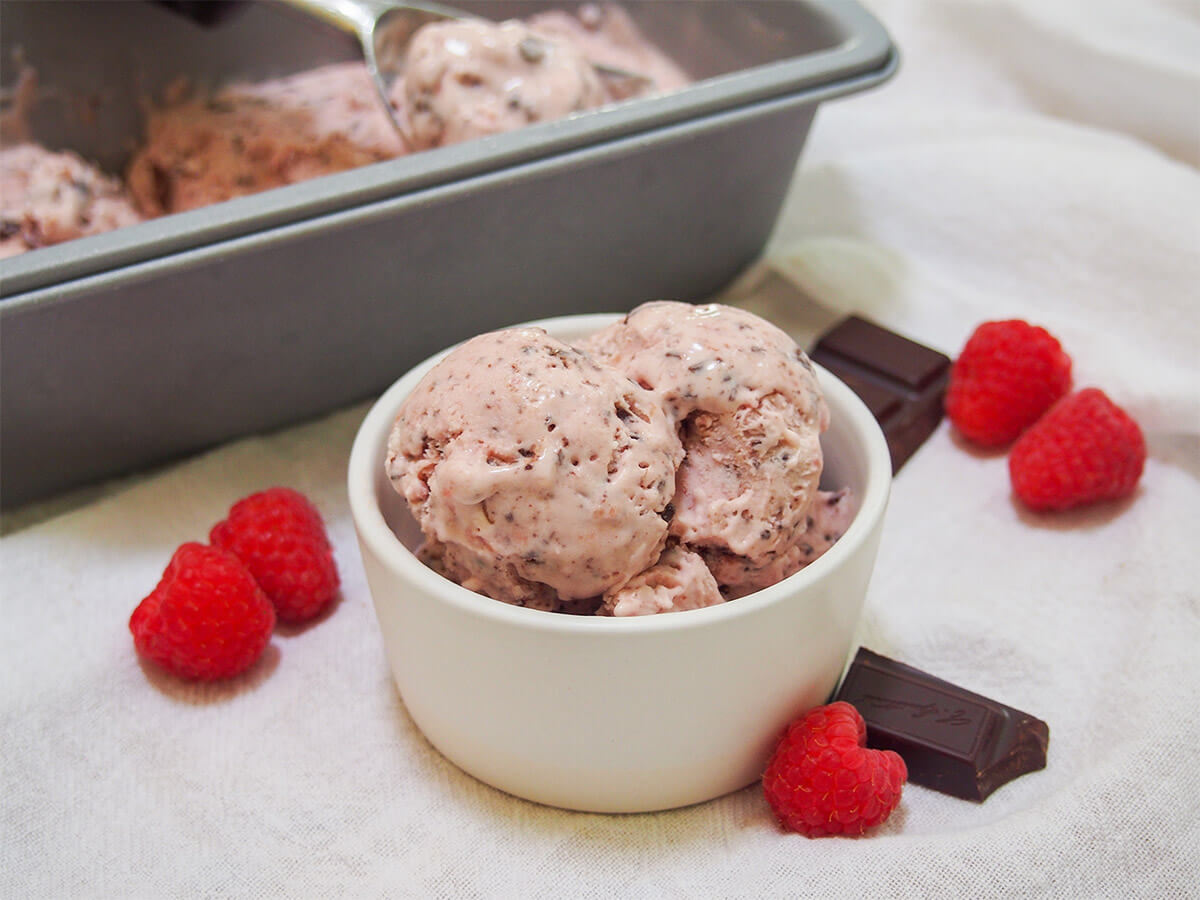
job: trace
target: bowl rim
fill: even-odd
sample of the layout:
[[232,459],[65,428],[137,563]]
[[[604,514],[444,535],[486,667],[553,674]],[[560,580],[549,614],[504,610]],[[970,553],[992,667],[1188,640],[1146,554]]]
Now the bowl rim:
[[[505,625],[558,634],[619,634],[628,636],[713,626],[731,619],[742,617],[801,593],[844,560],[848,560],[867,541],[886,510],[892,479],[890,455],[883,432],[868,408],[846,384],[818,364],[812,363],[828,402],[845,419],[849,431],[863,444],[866,458],[866,481],[855,517],[845,533],[816,561],[772,586],[715,606],[660,615],[624,617],[582,616],[519,607],[471,591],[443,577],[419,561],[390,528],[376,499],[375,485],[384,450],[401,401],[438,362],[463,342],[459,342],[425,359],[396,380],[372,404],[355,434],[347,469],[347,491],[352,519],[360,541],[388,570],[428,595],[435,596],[466,614]],[[624,316],[625,312],[557,316],[513,324],[505,328],[539,327],[551,333],[592,333]]]

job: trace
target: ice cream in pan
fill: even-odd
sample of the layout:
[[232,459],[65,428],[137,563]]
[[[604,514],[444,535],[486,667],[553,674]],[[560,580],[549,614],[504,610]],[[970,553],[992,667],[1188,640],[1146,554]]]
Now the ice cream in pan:
[[[642,36],[628,14],[618,6],[586,4],[574,14],[551,9],[524,20],[496,23],[475,19],[425,22],[405,40],[405,72],[389,89],[387,106],[381,100],[368,66],[361,62],[338,63],[263,82],[233,82],[211,92],[178,82],[148,115],[144,137],[126,169],[125,186],[81,160],[56,164],[62,181],[50,184],[49,166],[28,177],[30,151],[0,156],[5,178],[4,241],[0,249],[6,255],[166,214],[180,212],[427,149],[554,119],[648,93],[675,90],[689,83],[688,75]],[[82,208],[75,227],[23,228],[30,241],[20,237],[23,222],[63,223],[61,208],[46,205],[70,199],[77,206],[94,198],[96,209]],[[71,182],[97,185],[88,195],[70,189]],[[119,213],[109,198],[123,202],[127,208]],[[640,74],[635,78],[613,76],[620,71]],[[389,112],[404,124],[398,132]]]
[[338,63],[267,81],[233,83],[211,94],[177,85],[174,94],[148,116],[145,141],[135,153],[127,170],[127,183],[140,208],[149,216],[180,212],[396,157],[404,152],[402,141],[376,98],[365,68],[359,63]]
[[398,3],[387,0],[289,0],[292,6],[322,17],[359,37],[366,66],[377,93],[411,150],[418,150],[561,117],[601,105],[614,95],[629,96],[654,90],[660,77],[667,89],[675,86],[679,70],[663,65],[656,54],[645,51],[632,21],[620,14],[586,6],[580,19],[565,14],[496,23],[440,3]]
[[138,222],[143,218],[123,184],[73,153],[52,151],[29,141],[0,148],[0,258],[10,257],[28,250],[98,233]]
[[513,21],[496,24],[475,20],[437,22],[419,29],[409,47],[404,76],[399,84],[400,94],[391,103],[412,149],[425,149],[512,130],[532,123],[556,119],[602,105],[608,98],[599,75],[579,49],[565,41],[545,42],[529,24]]
[[818,489],[824,462],[819,437],[829,424],[829,411],[808,358],[784,332],[751,313],[720,305],[658,301],[645,305],[573,347],[534,329],[503,330],[479,336],[453,351],[431,371],[401,407],[387,447],[386,474],[408,502],[426,538],[419,555],[431,566],[464,586],[502,601],[552,611],[637,615],[710,606],[771,585],[813,561],[841,535],[852,517],[852,497]]

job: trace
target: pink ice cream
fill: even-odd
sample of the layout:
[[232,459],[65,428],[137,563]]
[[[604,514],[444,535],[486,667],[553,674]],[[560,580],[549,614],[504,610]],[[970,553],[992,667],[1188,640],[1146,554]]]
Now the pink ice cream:
[[543,610],[624,617],[704,608],[771,586],[814,561],[841,537],[854,515],[850,491],[818,491],[824,461],[819,439],[830,416],[809,360],[785,332],[739,308],[661,301],[646,304],[572,348],[535,329],[492,332],[462,345],[438,365],[403,404],[389,441],[386,471],[416,516],[426,539],[418,554],[425,563],[464,587],[510,603]]
[[[365,65],[359,62],[333,64],[277,79],[253,83],[234,83],[211,93],[179,87],[148,115],[145,140],[129,164],[126,179],[141,211],[148,217],[183,211],[428,149],[561,117],[632,96],[677,89],[688,84],[688,77],[664,54],[644,40],[623,9],[584,7],[578,18],[562,11],[539,14],[548,34],[537,34],[522,22],[451,21],[431,23],[417,30],[408,45],[405,70],[391,97],[413,145],[407,148],[381,101]],[[645,72],[655,80],[653,86],[600,78],[592,64],[593,59]]]
[[[148,216],[180,212],[427,149],[558,118],[640,94],[678,89],[689,83],[686,75],[658,49],[647,43],[622,9],[583,7],[580,20],[563,11],[539,15],[553,36],[539,35],[523,22],[450,21],[427,24],[415,32],[407,49],[405,71],[391,96],[412,146],[406,146],[381,101],[365,65],[359,62],[333,64],[274,80],[230,84],[211,94],[181,85],[148,116],[145,140],[132,159],[125,177],[141,212]],[[653,86],[599,77],[590,57],[644,70],[655,79]]]
[[512,130],[537,122],[557,119],[603,104],[607,98],[598,75],[583,54],[568,41],[547,41],[521,22],[510,21],[497,24],[476,20],[435,22],[418,29],[409,46],[402,85],[404,109],[414,149],[426,149]]
[[807,513],[805,526],[791,546],[770,555],[765,562],[753,563],[745,557],[714,547],[707,547],[700,550],[705,563],[717,581],[726,586],[724,593],[730,600],[770,586],[799,571],[825,553],[845,532],[853,518],[854,510],[852,494],[847,488],[836,491],[818,491]]
[[[550,10],[524,22],[451,21],[423,26],[414,34],[407,51],[407,70],[397,82],[392,101],[413,145],[406,147],[362,62],[338,63],[263,82],[229,84],[213,92],[177,83],[147,115],[144,138],[126,167],[123,186],[75,157],[52,154],[32,144],[4,151],[3,218],[0,222],[0,256],[104,231],[151,217],[185,211],[428,149],[561,117],[628,98],[678,89],[690,82],[685,72],[642,36],[631,18],[619,7],[584,4],[577,14]],[[648,76],[649,82],[600,75],[593,63],[613,65]],[[33,104],[33,77],[24,78],[22,117]]]
[[0,148],[0,258],[12,256],[31,249],[54,244],[136,223],[143,220],[121,183],[73,153],[52,151],[30,142]]
[[[691,81],[683,70],[642,35],[630,16],[622,8],[610,5],[584,4],[575,15],[558,9],[536,14],[524,22],[448,21],[426,25],[416,32],[408,48],[405,72],[394,99],[407,121],[414,149],[425,149],[516,129],[535,122],[553,120],[626,98],[680,89]],[[621,77],[611,70],[634,74],[642,78]]]
[[444,574],[477,591],[510,603],[548,609],[600,596],[656,563],[666,541],[668,506],[675,491],[675,472],[683,453],[673,427],[647,391],[539,329],[515,329],[484,334],[458,347],[431,371],[402,405],[388,444],[386,472],[412,509],[428,542],[421,555]]
[[561,10],[550,10],[527,18],[528,25],[540,34],[575,46],[589,62],[636,74],[648,79],[648,83],[602,75],[602,81],[611,101],[649,93],[664,93],[685,87],[692,80],[677,64],[644,36],[628,13],[619,5],[587,3],[580,6],[574,15]]
[[127,180],[141,210],[151,216],[187,210],[391,158],[403,152],[402,142],[374,87],[373,82],[362,62],[334,64],[272,81],[232,84],[212,94],[189,91],[185,85],[176,86],[175,96],[148,116],[146,140],[128,166]]
[[725,601],[716,580],[701,556],[679,545],[671,545],[665,549],[655,564],[634,576],[622,585],[605,592],[598,614],[616,616],[638,616],[714,606]]
[[740,565],[723,566],[717,577],[723,588],[735,591],[755,580],[751,573],[770,565],[793,548],[807,528],[807,516],[815,498],[823,466],[820,434],[828,427],[829,413],[810,363],[788,335],[750,312],[714,304],[699,306],[661,301],[645,304],[581,345],[598,360],[614,367],[654,394],[678,429],[686,454],[678,473],[671,534],[682,543],[703,553],[730,557]]

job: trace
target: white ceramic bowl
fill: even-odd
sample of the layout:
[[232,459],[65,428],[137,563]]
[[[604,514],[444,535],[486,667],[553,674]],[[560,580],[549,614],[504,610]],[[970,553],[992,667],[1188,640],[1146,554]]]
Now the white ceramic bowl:
[[[859,508],[847,532],[820,560],[772,587],[716,607],[635,618],[581,617],[515,607],[468,591],[426,568],[413,554],[420,531],[383,471],[386,440],[400,403],[441,355],[414,368],[384,393],[365,418],[352,448],[348,478],[349,500],[369,584],[394,677],[408,712],[432,744],[466,772],[508,793],[553,806],[600,812],[632,812],[665,809],[701,802],[748,785],[758,778],[776,737],[790,718],[828,699],[849,659],[875,557],[891,481],[891,466],[885,440],[871,414],[851,390],[824,370],[818,371],[833,419],[823,439],[827,486],[851,486]],[[616,316],[566,316],[533,323],[571,341],[609,324]]]

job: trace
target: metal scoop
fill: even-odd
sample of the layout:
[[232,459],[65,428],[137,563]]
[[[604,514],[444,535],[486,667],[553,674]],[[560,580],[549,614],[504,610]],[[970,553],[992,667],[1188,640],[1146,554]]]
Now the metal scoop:
[[[395,83],[403,74],[405,52],[413,35],[418,28],[435,21],[477,19],[482,18],[435,2],[418,2],[398,4],[392,0],[287,0],[292,6],[322,19],[357,36],[362,46],[366,65],[382,101],[403,140],[411,148],[413,143],[406,124],[391,101]],[[591,65],[598,75],[607,79],[616,79],[640,89],[653,88],[654,80],[643,74],[593,61]]]

